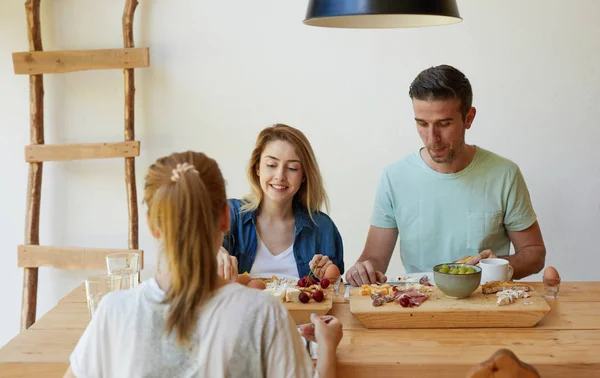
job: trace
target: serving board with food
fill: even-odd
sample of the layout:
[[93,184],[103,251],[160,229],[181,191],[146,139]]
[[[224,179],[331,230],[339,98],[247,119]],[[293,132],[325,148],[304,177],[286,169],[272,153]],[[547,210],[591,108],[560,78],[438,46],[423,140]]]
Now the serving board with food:
[[263,290],[276,298],[282,302],[296,323],[299,324],[310,323],[310,318],[312,313],[319,315],[325,315],[331,310],[333,302],[333,289],[329,280],[327,279],[318,280],[312,276],[302,277],[301,279],[280,277],[274,276],[268,278],[264,277],[253,278],[246,274],[238,276],[238,282],[252,288]]
[[[476,284],[468,296],[461,298],[448,296],[439,287],[431,285],[426,279],[420,282],[399,282],[394,284],[368,285],[353,289],[349,297],[351,313],[367,328],[490,328],[513,327],[533,327],[550,311],[550,307],[541,295],[525,283],[519,282],[492,282],[482,285]],[[455,280],[463,280],[468,277],[458,277],[458,272]],[[435,277],[436,283],[444,281],[439,277]],[[461,275],[468,276],[469,272]]]

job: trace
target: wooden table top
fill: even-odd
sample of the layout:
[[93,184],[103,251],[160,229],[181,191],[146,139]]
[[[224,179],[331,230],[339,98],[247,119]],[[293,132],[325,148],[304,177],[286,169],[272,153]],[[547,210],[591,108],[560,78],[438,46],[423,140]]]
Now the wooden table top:
[[[534,328],[472,329],[403,329],[387,330],[365,329],[350,312],[349,304],[343,297],[344,288],[340,288],[340,295],[334,298],[334,303],[331,313],[343,322],[344,336],[337,352],[339,377],[465,377],[473,366],[487,359],[499,348],[509,348],[523,361],[536,367],[543,378],[558,377],[600,377],[600,282],[562,282],[559,300],[549,300],[552,311]],[[62,377],[68,366],[68,357],[89,321],[84,288],[80,286],[60,300],[56,306],[36,322],[29,330],[22,332],[0,350],[0,377]],[[533,283],[535,290],[542,291],[541,283]]]

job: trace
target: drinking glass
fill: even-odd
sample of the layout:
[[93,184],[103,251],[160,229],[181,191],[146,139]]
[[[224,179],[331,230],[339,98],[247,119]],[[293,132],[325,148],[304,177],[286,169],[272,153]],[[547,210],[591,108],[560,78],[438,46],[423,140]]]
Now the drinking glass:
[[92,318],[103,296],[113,291],[117,291],[121,289],[121,277],[108,274],[99,274],[90,276],[85,280],[86,296],[90,319]]
[[107,269],[109,274],[120,277],[122,281],[121,285],[123,290],[130,289],[136,287],[139,281],[139,254],[135,253],[114,253],[106,256]]
[[544,286],[544,294],[546,298],[549,298],[554,299],[558,298],[560,286],[560,278],[554,278],[552,279],[545,279],[543,280]]
[[339,294],[339,289],[341,282],[341,276],[342,275],[338,276],[336,280],[331,282],[332,285],[334,289],[334,296],[338,296]]

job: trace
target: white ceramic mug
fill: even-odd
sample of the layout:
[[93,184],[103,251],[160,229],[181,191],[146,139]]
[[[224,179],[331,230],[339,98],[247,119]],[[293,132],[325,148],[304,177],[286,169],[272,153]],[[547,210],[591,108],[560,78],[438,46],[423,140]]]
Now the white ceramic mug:
[[514,271],[513,267],[509,265],[508,261],[504,259],[498,258],[488,258],[481,260],[478,264],[482,270],[481,285],[493,281],[511,281]]

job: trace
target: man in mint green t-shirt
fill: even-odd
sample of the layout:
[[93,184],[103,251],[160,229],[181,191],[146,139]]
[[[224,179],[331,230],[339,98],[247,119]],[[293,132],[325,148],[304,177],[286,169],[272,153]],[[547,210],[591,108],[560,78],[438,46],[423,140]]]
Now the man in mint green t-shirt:
[[[385,275],[396,241],[399,236],[402,261],[407,273],[431,271],[434,265],[455,261],[468,256],[474,256],[467,263],[475,264],[484,258],[499,257],[507,259],[514,269],[513,278],[518,279],[539,272],[545,264],[545,247],[526,184],[518,166],[509,160],[477,146],[465,144],[465,132],[471,127],[477,111],[472,105],[472,90],[469,80],[457,69],[446,65],[429,68],[420,73],[411,85],[409,93],[412,100],[417,130],[425,146],[420,150],[385,168],[378,186],[369,232],[364,250],[358,261],[346,274],[347,281],[355,286],[386,281]],[[511,241],[516,254],[508,256]]]

